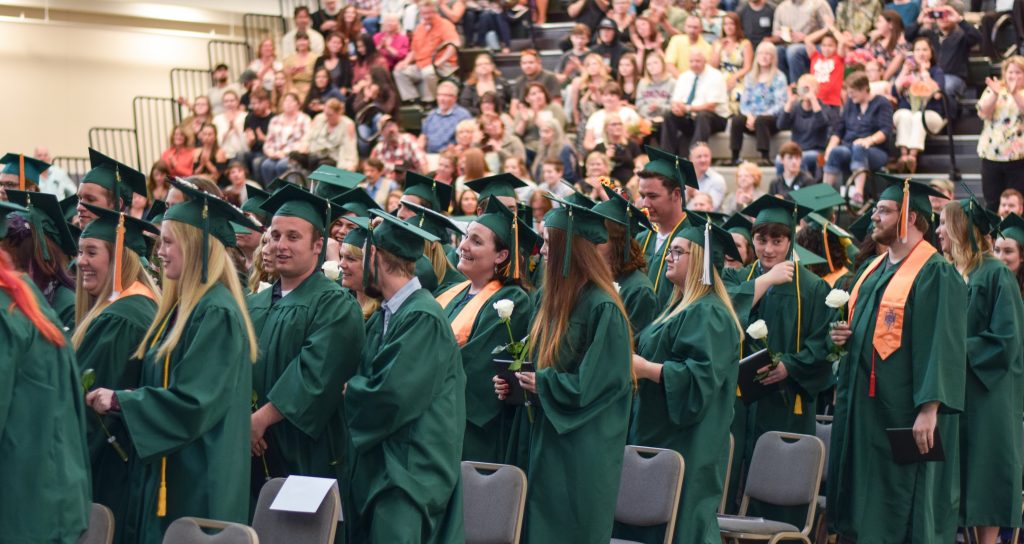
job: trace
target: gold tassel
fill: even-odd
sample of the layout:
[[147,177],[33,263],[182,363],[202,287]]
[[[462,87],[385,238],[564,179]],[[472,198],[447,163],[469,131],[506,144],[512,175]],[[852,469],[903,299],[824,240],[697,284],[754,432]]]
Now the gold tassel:
[[739,386],[740,385],[737,385],[736,390],[736,397],[740,398],[741,396],[742,398],[741,390]]
[[800,394],[796,394],[793,415],[803,415],[802,401]]
[[158,496],[157,510],[156,514],[158,518],[166,517],[167,509],[166,467],[167,461],[166,456],[161,459],[161,479]]
[[24,154],[19,154],[19,191],[26,191],[25,164],[25,159]]

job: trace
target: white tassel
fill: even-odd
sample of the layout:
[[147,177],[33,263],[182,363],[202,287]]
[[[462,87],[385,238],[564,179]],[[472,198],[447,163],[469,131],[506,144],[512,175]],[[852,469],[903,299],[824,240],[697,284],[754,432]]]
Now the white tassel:
[[704,239],[703,274],[703,285],[712,285],[711,258],[711,225],[710,221],[706,225],[704,235]]

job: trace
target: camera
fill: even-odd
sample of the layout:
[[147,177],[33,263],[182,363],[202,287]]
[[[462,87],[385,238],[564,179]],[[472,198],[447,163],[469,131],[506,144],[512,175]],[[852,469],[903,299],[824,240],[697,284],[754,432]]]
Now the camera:
[[800,96],[807,96],[811,93],[809,87],[803,86],[799,87],[798,91]]
[[929,16],[933,19],[940,19],[944,18],[945,14],[943,11],[939,10],[933,10],[929,12]]

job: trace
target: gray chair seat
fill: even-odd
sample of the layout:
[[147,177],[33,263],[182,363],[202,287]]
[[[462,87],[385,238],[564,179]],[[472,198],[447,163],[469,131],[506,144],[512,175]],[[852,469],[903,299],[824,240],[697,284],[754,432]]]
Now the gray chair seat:
[[784,532],[800,532],[800,528],[789,524],[760,518],[726,517],[718,516],[719,529],[724,532],[769,535]]

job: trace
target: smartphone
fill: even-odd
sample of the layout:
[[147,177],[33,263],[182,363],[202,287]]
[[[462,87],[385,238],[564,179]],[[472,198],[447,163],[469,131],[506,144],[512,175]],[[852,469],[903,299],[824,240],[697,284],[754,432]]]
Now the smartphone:
[[933,10],[929,12],[929,16],[933,19],[943,19],[945,14],[943,11],[939,10]]

